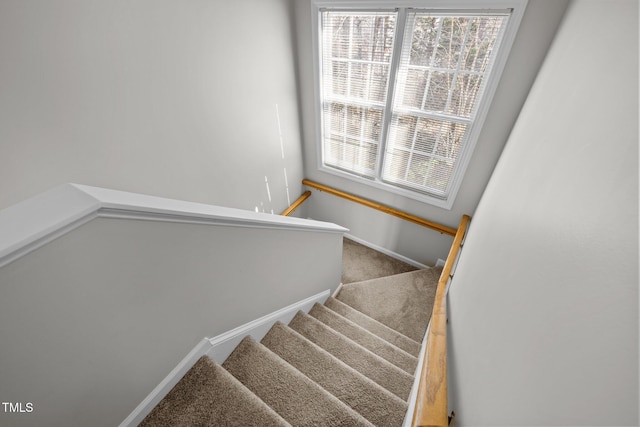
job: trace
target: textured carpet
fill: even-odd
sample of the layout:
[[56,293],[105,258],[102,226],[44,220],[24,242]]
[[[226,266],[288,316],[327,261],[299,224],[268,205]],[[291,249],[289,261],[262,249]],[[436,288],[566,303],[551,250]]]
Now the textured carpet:
[[250,337],[246,337],[228,358],[222,366],[293,426],[309,427],[322,425],[327,427],[340,426],[372,426],[368,421],[285,361],[262,345],[256,342]]
[[181,380],[141,423],[141,427],[162,426],[189,426],[200,425],[221,426],[225,425],[265,427],[269,426],[278,427],[291,426],[285,420],[252,393],[230,374],[206,356],[202,356]]
[[411,375],[344,336],[313,317],[301,312],[299,312],[289,324],[290,327],[337,358],[404,400],[408,399],[414,379]]
[[421,347],[419,342],[415,341],[368,316],[356,310],[337,299],[330,297],[325,302],[325,306],[385,340],[412,355],[418,357]]
[[422,342],[430,318],[441,268],[431,268],[396,275],[392,276],[343,285],[337,297],[342,302],[416,341]]
[[384,277],[406,272],[417,270],[417,268],[411,265],[382,253],[344,237],[343,242],[343,268],[342,283],[350,283]]
[[371,250],[355,243],[346,243],[352,277],[371,277],[381,274],[400,273],[344,284],[336,298],[328,298],[324,305],[316,304],[308,313],[298,312],[288,325],[277,322],[259,343],[247,335],[221,366],[203,356],[142,422],[141,426],[328,426],[363,426],[400,427],[405,418],[422,340],[430,315],[440,269],[419,270],[377,252],[366,259],[364,254]]
[[413,375],[418,362],[417,358],[400,349],[392,344],[354,323],[323,305],[315,304],[309,314],[324,323],[331,328],[358,344],[398,367]]
[[261,341],[264,345],[340,400],[359,413],[376,426],[397,426],[401,425],[408,407],[407,403],[330,354],[285,325],[278,323],[271,330]]

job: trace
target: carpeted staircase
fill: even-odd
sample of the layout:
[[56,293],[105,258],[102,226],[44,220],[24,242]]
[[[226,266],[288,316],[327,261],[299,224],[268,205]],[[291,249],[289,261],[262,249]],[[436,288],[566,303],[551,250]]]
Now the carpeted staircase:
[[402,273],[344,284],[336,296],[328,298],[324,305],[316,304],[307,315],[300,311],[287,326],[277,322],[259,343],[247,336],[221,366],[204,355],[142,422],[142,426],[333,426],[401,426],[406,414],[422,339],[428,323],[440,269],[415,270],[405,265],[400,267]]

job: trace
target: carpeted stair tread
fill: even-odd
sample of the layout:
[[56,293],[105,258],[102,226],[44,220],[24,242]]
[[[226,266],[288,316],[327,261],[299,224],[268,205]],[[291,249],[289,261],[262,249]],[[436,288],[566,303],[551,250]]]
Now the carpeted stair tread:
[[378,427],[397,427],[401,425],[404,419],[408,406],[406,402],[361,374],[284,324],[277,322],[263,339],[261,343],[364,417]]
[[325,301],[324,305],[339,314],[371,332],[383,339],[407,352],[415,357],[418,357],[421,347],[420,343],[392,329],[369,316],[357,310],[337,299],[330,297]]
[[342,283],[348,283],[372,279],[416,270],[417,268],[411,265],[361,244],[347,238],[343,238],[343,268]]
[[373,426],[367,420],[339,400],[267,348],[247,336],[232,353],[222,365],[227,370],[288,422],[294,426]]
[[416,341],[422,342],[430,317],[441,268],[430,268],[355,283],[344,284],[336,298],[348,305]]
[[290,327],[346,364],[399,397],[406,401],[409,396],[413,383],[413,376],[344,336],[313,317],[299,311],[289,324]]
[[142,427],[161,426],[201,426],[210,425],[220,426],[291,427],[288,423],[274,411],[219,365],[204,355],[196,363],[141,423]]
[[308,313],[338,332],[400,368],[413,375],[418,362],[417,358],[400,349],[365,329],[328,308],[316,303]]

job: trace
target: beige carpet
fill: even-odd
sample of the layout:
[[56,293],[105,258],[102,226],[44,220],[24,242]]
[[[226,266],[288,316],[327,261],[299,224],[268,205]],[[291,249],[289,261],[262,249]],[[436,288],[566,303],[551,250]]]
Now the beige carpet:
[[343,268],[342,283],[349,283],[356,282],[389,276],[410,271],[418,270],[417,268],[411,265],[370,248],[347,238],[343,238]]
[[413,356],[382,338],[367,330],[323,305],[315,304],[309,314],[344,336],[412,375],[415,371],[418,362],[417,358]]
[[[368,259],[352,257],[360,275],[369,276],[395,270],[397,274],[344,284],[336,298],[329,298],[324,305],[316,304],[308,314],[299,311],[287,326],[277,322],[260,343],[247,336],[221,366],[203,356],[143,421],[142,426],[369,426],[398,427],[402,425],[408,406],[407,401],[414,381],[421,341],[430,315],[440,269],[417,270],[379,253]],[[346,243],[362,254],[360,247]]]
[[337,313],[356,323],[392,344],[412,355],[418,357],[421,347],[419,342],[415,341],[383,324],[342,302],[330,296],[325,303],[326,306]]
[[343,285],[337,297],[342,302],[416,341],[422,341],[430,318],[441,268],[431,268],[396,275],[389,277],[373,279],[365,281]]
[[251,337],[246,337],[225,362],[222,366],[293,426],[325,426],[329,427],[338,426],[367,426],[371,425],[366,419],[325,390],[318,384],[261,344],[257,343]]
[[220,426],[224,425],[265,427],[269,426],[280,427],[291,426],[287,422],[224,369],[204,355],[187,373],[182,379],[142,422],[139,426],[190,426],[199,425]]
[[352,341],[315,318],[300,311],[289,324],[290,327],[343,362],[404,400],[408,399],[413,382],[413,376],[377,355]]
[[357,411],[370,422],[378,426],[397,426],[401,425],[408,407],[406,402],[349,366],[293,330],[285,325],[279,323],[263,338],[262,343],[308,377],[351,408]]

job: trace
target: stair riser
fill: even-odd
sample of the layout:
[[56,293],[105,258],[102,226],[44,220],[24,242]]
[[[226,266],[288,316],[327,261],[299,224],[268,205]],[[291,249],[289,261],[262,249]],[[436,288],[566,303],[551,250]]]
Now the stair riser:
[[342,316],[350,320],[373,333],[381,338],[405,351],[415,357],[419,356],[421,344],[403,335],[370,317],[356,310],[336,299],[332,297],[326,300],[324,305]]
[[317,304],[311,310],[309,314],[346,337],[364,347],[413,376],[417,363],[417,359],[399,348],[391,344],[372,333],[322,305]]
[[330,289],[303,300],[213,338],[205,338],[190,352],[134,410],[118,427],[133,427],[138,425],[171,390],[197,361],[201,356],[206,355],[216,362],[222,364],[244,337],[248,335],[257,340],[261,340],[276,322],[288,323],[299,311],[308,312],[315,303],[323,303],[330,295]]
[[229,357],[222,366],[257,396],[278,413],[284,419],[293,425],[301,427],[309,427],[321,425],[332,426],[338,426],[371,427],[372,425],[361,416],[278,356],[262,345],[247,337],[240,344]]
[[388,390],[403,400],[408,398],[413,382],[413,376],[336,332],[318,320],[306,314],[298,313],[289,325],[294,330],[339,359],[349,366]]
[[321,348],[286,326],[278,323],[262,340],[262,344],[321,386],[330,393],[355,410],[376,426],[400,426],[405,416],[407,409],[407,403],[348,366]]

